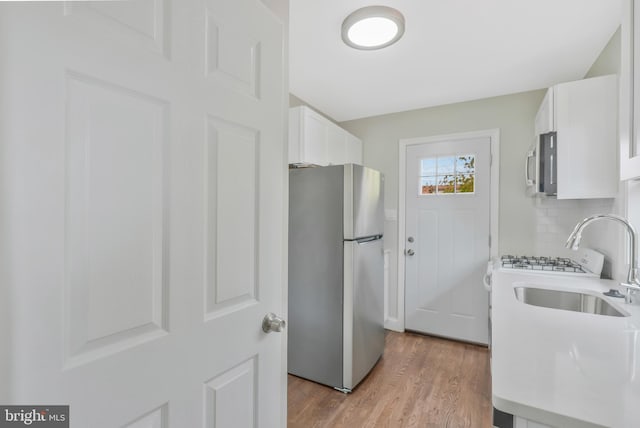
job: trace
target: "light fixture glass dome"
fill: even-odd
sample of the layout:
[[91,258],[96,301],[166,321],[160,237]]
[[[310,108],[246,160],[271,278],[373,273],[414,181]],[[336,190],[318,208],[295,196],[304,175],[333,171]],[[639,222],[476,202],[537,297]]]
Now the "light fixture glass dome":
[[369,6],[357,10],[350,14],[344,21],[342,25],[342,38],[345,43],[353,48],[367,50],[379,49],[391,45],[400,39],[404,32],[404,18],[402,14],[396,10],[392,8],[384,6]]

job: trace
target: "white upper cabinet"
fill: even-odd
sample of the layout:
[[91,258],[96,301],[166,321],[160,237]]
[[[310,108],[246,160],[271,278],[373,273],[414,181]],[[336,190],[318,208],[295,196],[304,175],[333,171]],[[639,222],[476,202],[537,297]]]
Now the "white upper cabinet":
[[624,0],[623,5],[621,51],[620,114],[620,128],[619,132],[620,138],[620,180],[640,179],[640,37],[640,3],[633,0]]
[[554,107],[554,97],[553,88],[548,89],[536,115],[535,120],[535,134],[538,135],[554,131],[555,130]]
[[542,193],[555,196],[559,199],[613,198],[617,196],[619,178],[617,156],[618,99],[617,76],[609,75],[555,85],[547,91],[535,119],[536,142],[528,155],[526,166],[527,184],[537,194]]
[[328,159],[328,128],[326,125],[326,119],[321,116],[310,109],[297,107],[290,109],[289,116],[289,164],[294,163],[320,165],[325,166],[329,164]]
[[332,123],[327,124],[327,160],[329,164],[334,165],[346,163],[346,146],[345,142],[346,138],[346,131]]
[[362,141],[308,107],[304,106],[290,108],[289,127],[289,164],[324,166],[351,163],[362,164]]
[[346,158],[345,163],[349,163],[362,164],[363,160],[363,153],[362,140],[348,133],[346,135]]
[[604,76],[560,84],[554,86],[555,123],[557,135],[557,199],[616,198],[618,190],[617,146],[617,108],[618,104],[617,75]]

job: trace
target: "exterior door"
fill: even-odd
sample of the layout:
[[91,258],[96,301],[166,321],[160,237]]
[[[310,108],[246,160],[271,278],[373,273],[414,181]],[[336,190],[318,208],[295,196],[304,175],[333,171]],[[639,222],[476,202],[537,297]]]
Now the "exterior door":
[[259,0],[135,0],[120,2],[0,2],[0,138],[0,213],[0,284],[0,404],[33,405],[70,405],[71,427],[275,427],[286,425],[285,334],[265,334],[260,325],[267,312],[283,315],[285,251],[286,161],[283,132],[285,98],[283,52],[284,24]]
[[482,286],[482,280],[490,252],[490,138],[485,138],[436,142],[408,146],[406,152],[406,183],[405,290],[405,329],[461,340],[486,344],[488,340],[488,295]]

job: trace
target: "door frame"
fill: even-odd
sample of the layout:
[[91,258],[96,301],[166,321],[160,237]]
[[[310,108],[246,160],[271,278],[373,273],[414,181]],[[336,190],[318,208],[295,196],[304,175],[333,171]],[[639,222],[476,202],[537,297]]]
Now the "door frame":
[[397,258],[397,292],[398,296],[397,301],[397,319],[388,319],[385,327],[397,331],[404,331],[405,327],[405,257],[404,253],[405,245],[404,238],[406,230],[406,150],[410,146],[432,143],[480,138],[489,138],[491,158],[490,163],[490,234],[491,238],[490,253],[491,258],[497,257],[499,253],[499,176],[500,132],[499,128],[484,130],[405,139],[399,139],[398,215]]

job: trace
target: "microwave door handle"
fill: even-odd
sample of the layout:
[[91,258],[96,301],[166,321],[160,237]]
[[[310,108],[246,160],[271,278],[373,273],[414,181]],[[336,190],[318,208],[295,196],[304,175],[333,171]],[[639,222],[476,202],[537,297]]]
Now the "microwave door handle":
[[532,179],[529,174],[530,168],[530,162],[531,158],[535,157],[535,152],[536,151],[532,150],[527,153],[527,156],[525,162],[525,176],[526,184],[527,186],[531,186],[535,185],[535,179]]

